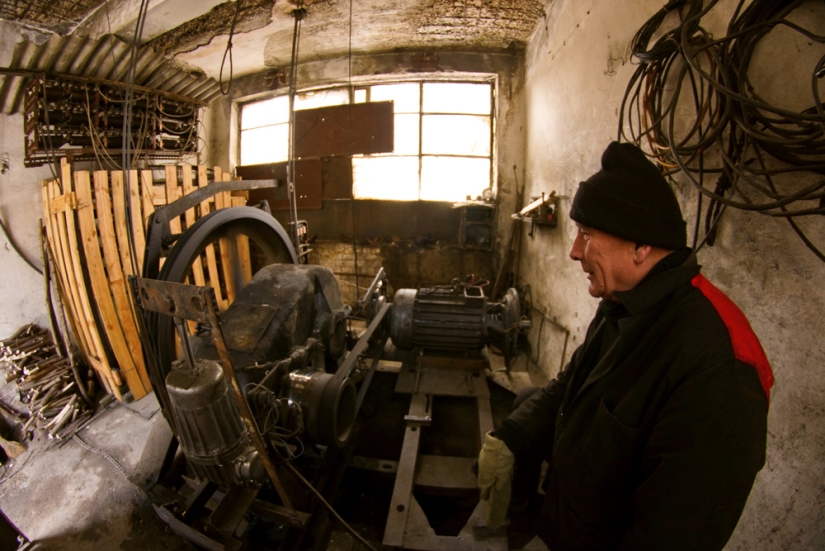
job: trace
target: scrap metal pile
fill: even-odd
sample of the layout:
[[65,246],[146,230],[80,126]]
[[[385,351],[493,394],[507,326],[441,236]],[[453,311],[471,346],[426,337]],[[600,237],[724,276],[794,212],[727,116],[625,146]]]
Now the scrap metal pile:
[[16,381],[20,401],[29,407],[28,420],[6,404],[2,404],[4,410],[18,418],[23,424],[23,433],[28,438],[32,437],[35,431],[41,431],[51,438],[63,439],[69,438],[90,419],[92,415],[87,397],[94,392],[94,378],[84,383],[78,374],[69,357],[60,354],[49,332],[31,323],[21,328],[11,337],[0,342],[0,368],[8,369],[5,382]]

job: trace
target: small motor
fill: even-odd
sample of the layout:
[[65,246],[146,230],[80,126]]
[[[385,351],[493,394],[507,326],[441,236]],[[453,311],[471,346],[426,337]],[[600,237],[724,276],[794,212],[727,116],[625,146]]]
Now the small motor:
[[500,302],[489,302],[481,287],[453,280],[452,284],[419,289],[399,289],[394,296],[390,318],[390,331],[393,344],[400,349],[411,349],[415,348],[453,352],[477,350],[492,342],[502,349],[507,363],[514,350],[518,330],[529,327],[529,321],[522,319],[518,295],[515,289],[509,288]]
[[176,362],[166,379],[166,385],[171,404],[172,417],[181,446],[190,465],[198,478],[210,480],[219,484],[254,485],[260,482],[265,474],[262,460],[254,447],[250,445],[247,431],[232,396],[222,368],[218,362],[210,360],[197,360],[191,369],[182,362]]

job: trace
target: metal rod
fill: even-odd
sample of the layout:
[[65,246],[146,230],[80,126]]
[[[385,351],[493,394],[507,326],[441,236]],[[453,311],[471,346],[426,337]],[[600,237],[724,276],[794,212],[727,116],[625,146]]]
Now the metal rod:
[[203,302],[206,315],[210,322],[212,330],[213,341],[219,354],[225,374],[230,384],[231,389],[243,421],[246,426],[253,444],[260,456],[271,481],[291,517],[291,523],[299,527],[304,525],[292,504],[279,478],[275,468],[270,459],[266,445],[259,431],[249,406],[244,397],[233,366],[220,326],[219,314],[214,289],[210,288],[200,288],[200,292]]
[[178,317],[174,317],[174,322],[181,342],[181,346],[188,368],[192,371],[195,367],[195,361],[190,342],[185,319]]
[[385,303],[367,328],[356,343],[334,375],[334,379],[341,379],[347,377],[354,367],[357,360],[361,353],[367,348],[369,339],[375,331],[387,313],[391,305],[390,303]]

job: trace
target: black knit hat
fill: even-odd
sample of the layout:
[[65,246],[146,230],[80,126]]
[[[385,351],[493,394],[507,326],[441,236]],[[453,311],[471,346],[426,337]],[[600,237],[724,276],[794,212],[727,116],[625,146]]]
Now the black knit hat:
[[612,142],[603,153],[601,161],[602,169],[579,185],[571,206],[570,218],[583,225],[635,242],[675,250],[686,246],[686,226],[677,200],[669,184],[656,167],[637,146],[627,143]]

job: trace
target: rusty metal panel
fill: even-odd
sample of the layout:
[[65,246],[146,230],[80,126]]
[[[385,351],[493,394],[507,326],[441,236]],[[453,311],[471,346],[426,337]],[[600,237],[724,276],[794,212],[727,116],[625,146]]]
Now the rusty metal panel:
[[325,157],[321,159],[322,167],[322,174],[323,196],[323,200],[348,199],[352,199],[352,162],[350,157],[339,156],[337,157]]
[[393,102],[374,102],[295,111],[295,157],[318,157],[343,155],[385,153],[394,151],[394,140]]
[[[304,159],[295,161],[296,178],[295,182],[297,197],[296,201],[298,210],[317,210],[323,208],[322,193],[322,172],[320,159]],[[285,182],[287,181],[286,162],[236,167],[236,174],[244,179],[275,179]],[[273,188],[250,190],[248,204],[254,204],[266,199],[272,210],[288,210],[287,189],[286,185]]]

